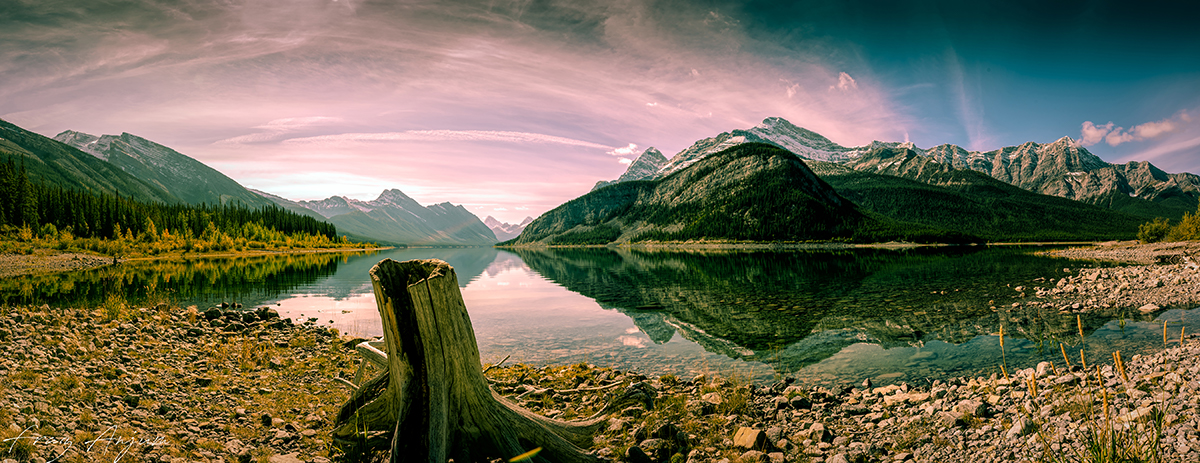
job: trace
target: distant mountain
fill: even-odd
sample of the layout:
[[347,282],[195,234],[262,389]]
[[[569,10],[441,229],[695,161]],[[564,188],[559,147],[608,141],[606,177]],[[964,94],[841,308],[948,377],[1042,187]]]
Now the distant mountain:
[[290,210],[305,209],[322,217],[336,226],[339,232],[353,237],[382,243],[423,246],[456,245],[490,245],[497,242],[495,234],[474,215],[463,207],[446,202],[424,207],[397,189],[383,191],[378,198],[371,201],[364,201],[338,196],[316,201],[292,201],[277,196],[259,192],[264,197]]
[[668,160],[660,151],[653,147],[649,147],[638,156],[629,166],[624,174],[614,181],[599,181],[593,188],[593,190],[612,184],[628,181],[651,179],[655,177],[661,168],[667,164]]
[[813,173],[795,154],[771,145],[752,143],[740,144],[697,160],[661,179],[623,182],[594,191],[566,203],[534,220],[517,239],[508,243],[516,245],[597,244],[650,240],[677,241],[700,239],[716,240],[793,241],[848,239],[871,241],[904,238],[916,240],[948,238],[927,227],[914,227],[865,214]]
[[671,158],[669,162],[660,169],[654,178],[661,178],[700,160],[709,155],[743,143],[764,143],[774,145],[789,151],[807,160],[842,162],[850,160],[872,149],[884,147],[901,147],[916,148],[910,143],[896,143],[874,142],[864,147],[850,148],[841,146],[814,132],[795,126],[783,118],[771,117],[763,120],[761,124],[747,130],[735,130],[721,134],[715,137],[700,140]]
[[898,221],[916,223],[984,238],[990,241],[1046,241],[1132,239],[1145,218],[1064,198],[1031,192],[968,169],[957,169],[905,148],[879,148],[862,155],[848,165],[808,160],[808,165],[840,194],[864,209]]
[[893,168],[861,160],[864,154],[882,149],[902,148],[950,168],[981,172],[1003,182],[1034,192],[1071,199],[1144,217],[1160,216],[1178,218],[1184,213],[1195,211],[1200,203],[1200,176],[1189,173],[1169,174],[1144,161],[1125,164],[1110,164],[1092,154],[1068,136],[1047,145],[1030,142],[986,152],[968,151],[958,146],[946,144],[923,150],[908,142],[874,142],[860,147],[843,147],[816,133],[796,126],[781,118],[771,117],[751,129],[737,130],[700,140],[675,155],[652,175],[645,175],[640,167],[637,172],[610,182],[602,182],[596,188],[624,181],[644,179],[661,179],[712,154],[744,143],[768,143],[790,151],[807,160],[833,162],[875,173],[895,175]]
[[326,217],[298,202],[294,201],[256,189],[247,189],[250,191],[285,209],[298,214],[315,218],[319,220],[326,221]]
[[1052,143],[1042,144],[1030,142],[987,152],[968,151],[954,145],[938,145],[925,153],[937,162],[958,168],[979,171],[1005,182],[1035,192],[1072,199],[1144,216],[1165,216],[1178,218],[1185,212],[1194,212],[1200,202],[1200,176],[1190,173],[1168,174],[1145,161],[1122,164],[1109,164],[1080,146],[1069,137],[1064,137]]
[[69,130],[56,135],[53,139],[77,148],[115,166],[139,179],[156,187],[189,204],[216,204],[239,203],[250,208],[258,208],[272,203],[257,194],[251,192],[235,181],[216,170],[194,159],[165,146],[130,134],[96,136]]
[[499,241],[506,241],[519,236],[526,226],[533,221],[532,217],[527,217],[517,224],[502,223],[493,217],[489,216],[482,222],[491,229]]
[[26,130],[0,119],[0,162],[10,157],[19,164],[21,156],[25,156],[25,164],[31,181],[96,193],[115,194],[142,201],[170,203],[179,203],[184,201],[158,186],[142,180],[113,164],[66,144]]

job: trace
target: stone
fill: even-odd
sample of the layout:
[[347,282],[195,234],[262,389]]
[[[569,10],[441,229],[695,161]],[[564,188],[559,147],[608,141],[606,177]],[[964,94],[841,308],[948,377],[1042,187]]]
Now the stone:
[[1152,303],[1148,303],[1138,308],[1139,312],[1146,314],[1152,313],[1160,310],[1160,307]]
[[1051,363],[1044,361],[1037,364],[1035,370],[1035,374],[1037,378],[1041,378],[1046,376],[1051,373]]
[[1025,417],[1023,416],[1013,421],[1012,425],[1006,433],[1005,435],[1006,439],[1011,440],[1019,438],[1029,434],[1032,429],[1030,421]]
[[674,447],[671,441],[655,438],[645,440],[638,444],[638,447],[642,449],[653,461],[662,462],[668,459],[673,452]]
[[756,450],[750,450],[743,453],[740,457],[740,463],[768,463],[769,460],[766,454]]
[[224,447],[227,452],[231,454],[237,454],[241,452],[244,446],[244,444],[241,440],[237,439],[231,439],[224,444]]
[[832,442],[834,435],[821,423],[815,423],[807,430],[807,438],[815,442],[827,443]]
[[773,427],[768,427],[765,431],[766,438],[768,442],[778,442],[783,436],[783,429],[778,426],[771,426]]
[[656,428],[652,434],[653,437],[670,441],[674,441],[680,431],[673,423],[664,423]]
[[765,434],[761,429],[746,427],[740,427],[736,432],[733,439],[734,446],[749,449],[758,449],[762,448],[766,438]]
[[987,404],[981,401],[968,399],[960,402],[954,407],[954,411],[970,416],[980,418],[986,417],[988,411]]
[[934,418],[939,428],[950,429],[964,424],[960,417],[963,415],[949,412],[938,412]]
[[812,402],[808,397],[798,395],[791,398],[789,402],[792,408],[799,410],[810,410],[812,407]]
[[636,445],[628,448],[625,455],[625,460],[630,463],[653,463],[653,462],[643,449]]
[[829,458],[825,460],[825,463],[850,463],[845,453],[838,453]]
[[269,463],[305,463],[299,457],[299,453],[297,452],[287,454],[283,455],[274,455],[269,458]]

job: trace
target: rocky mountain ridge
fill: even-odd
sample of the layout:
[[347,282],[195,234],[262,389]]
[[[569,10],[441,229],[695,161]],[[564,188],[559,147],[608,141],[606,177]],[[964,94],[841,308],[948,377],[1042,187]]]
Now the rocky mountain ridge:
[[632,164],[625,174],[613,181],[598,183],[597,188],[631,180],[661,179],[724,149],[746,143],[768,143],[790,151],[807,160],[832,162],[880,174],[897,175],[897,165],[862,160],[864,154],[883,149],[896,148],[907,149],[931,162],[957,169],[973,170],[1032,192],[1061,197],[1148,217],[1163,216],[1178,218],[1185,212],[1195,211],[1200,203],[1200,176],[1189,173],[1167,173],[1145,161],[1110,165],[1068,137],[1044,144],[1030,142],[989,151],[969,151],[952,144],[940,145],[924,150],[909,142],[874,142],[860,147],[844,147],[816,133],[794,125],[782,118],[770,117],[753,128],[728,132],[700,140],[671,157],[667,163],[651,174],[642,166],[635,170]]
[[532,217],[528,216],[517,224],[503,223],[489,215],[484,219],[483,223],[491,229],[499,241],[505,241],[518,237],[527,225],[533,221]]
[[446,202],[424,206],[397,189],[389,189],[382,192],[375,200],[363,201],[342,196],[332,196],[323,200],[293,201],[264,192],[257,193],[283,207],[293,210],[302,208],[318,215],[336,226],[340,232],[357,238],[390,244],[435,246],[442,245],[490,245],[498,241],[493,231],[464,207]]
[[171,203],[183,202],[180,198],[123,170],[117,166],[71,146],[14,125],[0,119],[0,161],[20,162],[26,167],[31,181],[60,186],[64,188],[113,195],[117,194],[140,201]]
[[516,240],[507,243],[514,245],[567,245],[621,243],[636,241],[734,240],[743,241],[799,241],[845,239],[864,241],[951,239],[940,230],[897,223],[865,214],[853,203],[845,199],[811,170],[795,154],[772,145],[753,143],[737,145],[696,161],[668,176],[650,181],[623,182],[596,190],[566,203],[534,220]]
[[653,147],[649,147],[640,154],[628,167],[625,173],[617,179],[612,181],[600,181],[593,187],[593,191],[602,187],[621,182],[639,180],[653,178],[669,161],[660,151]]
[[236,202],[252,209],[272,204],[260,196],[251,192],[235,181],[216,170],[192,158],[161,144],[127,133],[99,136],[68,130],[54,136],[55,140],[79,149],[119,168],[123,171],[172,195],[189,204],[223,204]]
[[164,145],[127,133],[99,136],[67,130],[50,139],[0,120],[0,161],[22,158],[31,180],[65,188],[115,195],[147,202],[204,204],[223,204],[236,203],[252,208],[277,205],[285,209],[335,224],[339,233],[360,240],[403,245],[490,245],[497,241],[493,232],[465,208],[447,202],[424,207],[396,189],[384,191],[376,200],[362,201],[336,196],[319,201],[294,201],[264,192],[249,190],[228,177],[196,160]]

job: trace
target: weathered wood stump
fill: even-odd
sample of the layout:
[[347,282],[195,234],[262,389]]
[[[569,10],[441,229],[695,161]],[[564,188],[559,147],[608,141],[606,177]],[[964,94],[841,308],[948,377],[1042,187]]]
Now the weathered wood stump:
[[589,420],[573,422],[552,419],[529,412],[491,390],[483,373],[477,344],[453,268],[441,260],[417,260],[400,263],[386,258],[369,271],[382,321],[386,351],[386,371],[360,385],[340,411],[334,436],[339,442],[361,441],[372,433],[385,440],[391,430],[390,461],[416,461],[443,463],[450,459],[463,463],[495,458],[509,459],[539,447],[543,450],[532,459],[550,462],[592,462],[600,460],[580,447],[591,447],[593,434],[605,424],[602,415],[629,401],[652,402],[652,391],[632,386]]

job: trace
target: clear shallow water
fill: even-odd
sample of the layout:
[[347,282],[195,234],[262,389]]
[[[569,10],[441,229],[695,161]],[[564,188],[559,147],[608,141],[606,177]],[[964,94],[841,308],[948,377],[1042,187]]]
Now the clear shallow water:
[[[202,308],[227,300],[251,307],[270,305],[294,320],[317,318],[317,323],[364,336],[380,335],[379,318],[367,273],[381,259],[439,258],[454,265],[485,363],[511,356],[510,362],[553,363],[586,362],[653,374],[732,373],[764,381],[788,375],[808,384],[850,384],[869,377],[878,384],[1000,372],[1001,363],[1013,371],[1047,359],[1063,366],[1061,343],[1075,364],[1082,348],[1090,364],[1111,361],[1111,351],[1120,349],[1126,358],[1162,347],[1162,322],[1167,319],[1169,339],[1177,343],[1181,326],[1194,333],[1200,326],[1197,311],[1174,310],[1149,318],[1119,311],[1081,316],[1085,337],[1079,338],[1076,316],[1011,309],[1015,286],[1050,285],[1037,278],[1061,278],[1065,267],[1076,268],[1090,264],[1028,255],[1028,249],[968,247],[906,250],[804,251],[644,251],[597,249],[506,251],[486,248],[393,250],[380,252],[175,261],[129,262],[116,267],[61,275],[0,280],[0,298],[10,303],[94,304],[115,292],[132,299],[155,295]],[[1002,323],[1007,334],[1002,356],[997,335]]]

